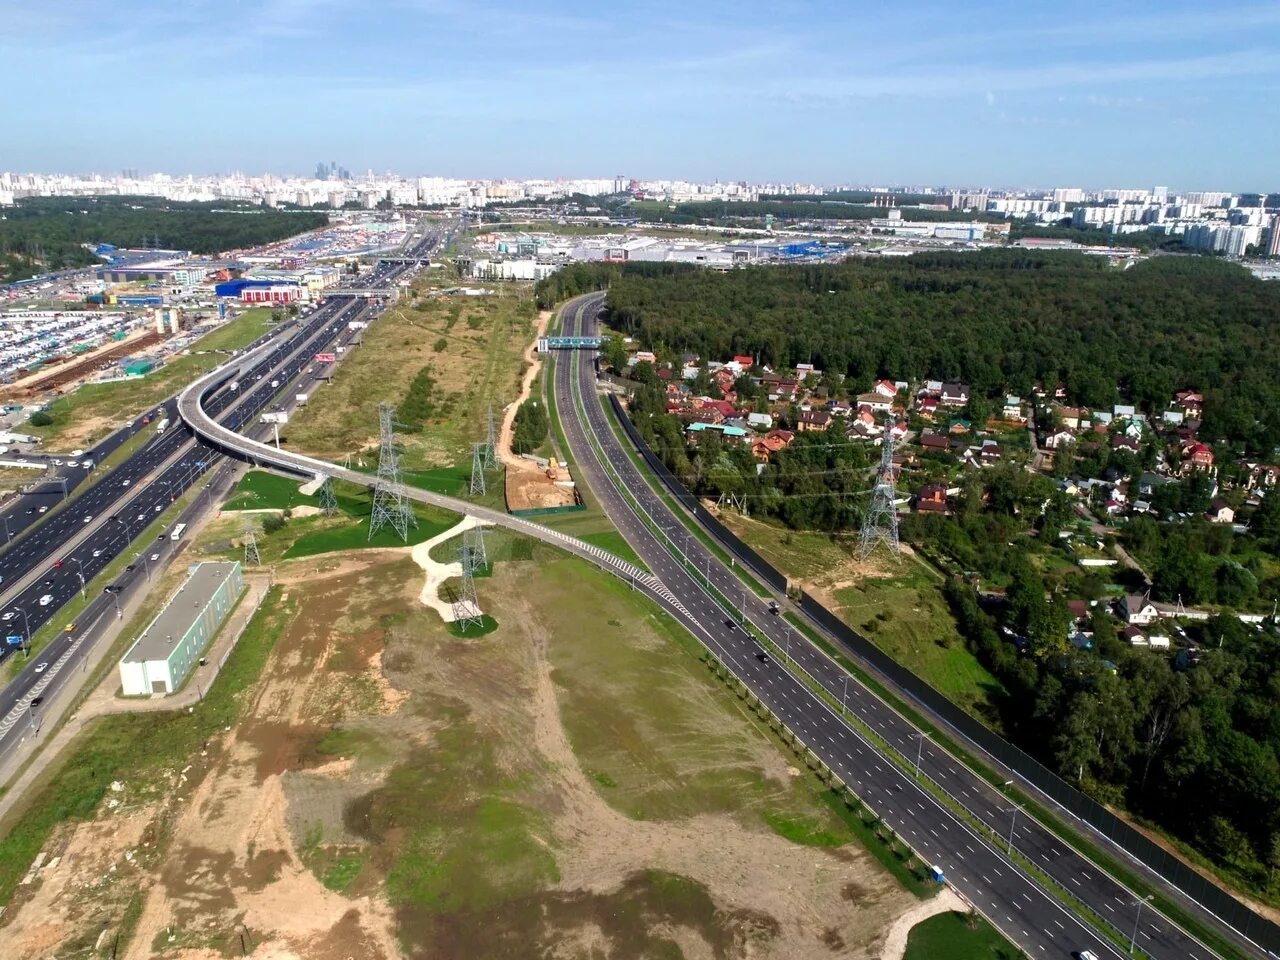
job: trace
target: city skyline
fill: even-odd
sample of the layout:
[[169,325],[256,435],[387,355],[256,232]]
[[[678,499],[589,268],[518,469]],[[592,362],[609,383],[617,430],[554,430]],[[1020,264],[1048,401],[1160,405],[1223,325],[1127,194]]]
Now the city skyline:
[[[12,170],[110,174],[123,168],[204,174],[244,169],[306,175],[320,158],[336,157],[354,173],[370,168],[475,178],[608,176],[834,183],[963,184],[1026,188],[1068,184],[1092,187],[1167,184],[1173,189],[1268,190],[1275,131],[1264,121],[1280,79],[1280,9],[1249,4],[1134,4],[1117,14],[1066,3],[1049,10],[999,1],[957,12],[929,2],[882,10],[859,4],[788,3],[761,12],[714,2],[692,10],[660,1],[618,15],[578,1],[531,13],[508,1],[482,5],[403,0],[355,8],[327,0],[274,0],[250,6],[122,1],[104,15],[95,5],[75,2],[44,10],[0,0],[6,31],[0,42],[0,77],[36,95],[15,98],[5,166]],[[1250,149],[1223,149],[1238,140]]]

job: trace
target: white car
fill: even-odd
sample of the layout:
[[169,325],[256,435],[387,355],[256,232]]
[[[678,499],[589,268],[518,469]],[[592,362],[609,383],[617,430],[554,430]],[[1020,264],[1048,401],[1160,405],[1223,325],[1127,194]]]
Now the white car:
[[96,549],[91,553],[94,558],[100,557],[103,552],[103,549]]
[[0,619],[0,620],[7,621],[11,620],[17,615],[17,611],[7,611]]
[[127,478],[122,481],[122,487],[128,487],[131,483],[130,479]]
[[86,524],[90,523],[93,519],[93,515],[86,515],[83,522]]
[[48,511],[48,505],[42,505],[39,509],[38,513],[42,514]]
[[1098,960],[1097,955],[1090,950],[1081,950],[1077,955],[1078,960]]
[[48,667],[48,662],[40,662],[36,667],[34,672],[37,674],[43,673]]
[[39,598],[39,605],[44,606],[49,605],[52,601],[52,595],[46,594]]
[[164,505],[162,504],[157,504],[154,509],[155,509],[155,512],[162,512]]
[[72,461],[67,461],[66,466],[73,468],[79,466],[78,461],[70,460]]
[[153,553],[150,557],[150,561],[154,562],[160,559],[160,553]]

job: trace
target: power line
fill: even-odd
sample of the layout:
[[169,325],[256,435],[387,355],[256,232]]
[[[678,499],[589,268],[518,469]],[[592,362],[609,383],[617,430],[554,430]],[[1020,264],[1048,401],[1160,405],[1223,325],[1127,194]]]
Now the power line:
[[379,462],[369,529],[369,539],[373,538],[379,530],[386,526],[391,526],[403,542],[407,542],[409,527],[416,527],[416,519],[406,494],[400,472],[394,433],[394,407],[385,401],[379,404],[380,444]]
[[886,422],[882,450],[881,464],[872,493],[872,498],[862,524],[858,554],[860,559],[865,560],[883,543],[895,558],[900,557],[900,550],[895,485],[895,466],[893,462],[893,443],[891,423]]

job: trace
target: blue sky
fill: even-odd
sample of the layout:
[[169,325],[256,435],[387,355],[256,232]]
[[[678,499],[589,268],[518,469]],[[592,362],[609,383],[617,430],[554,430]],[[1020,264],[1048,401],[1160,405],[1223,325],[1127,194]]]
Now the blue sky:
[[124,167],[175,172],[310,172],[318,160],[334,159],[349,168],[460,176],[631,176],[917,184],[1168,186],[1175,189],[1280,190],[1280,4],[1222,0],[1143,2],[1004,0],[997,2],[827,2],[704,0],[614,2],[473,0],[0,0],[0,77],[6,91],[0,169],[115,172]]

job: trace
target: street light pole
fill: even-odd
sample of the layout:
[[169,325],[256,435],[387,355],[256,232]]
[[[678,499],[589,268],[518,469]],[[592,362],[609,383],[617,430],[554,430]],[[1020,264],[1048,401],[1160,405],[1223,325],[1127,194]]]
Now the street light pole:
[[848,682],[848,674],[845,674],[843,678],[843,684],[841,700],[841,705],[842,717],[846,715],[847,686]]
[[1153,894],[1142,898],[1136,900],[1137,910],[1134,927],[1128,954],[1133,955],[1136,945],[1136,938],[1143,905],[1152,898]]
[[1011,810],[1011,815],[1010,828],[1007,845],[1007,855],[1011,857],[1012,849],[1012,843],[1014,834],[1017,815],[1021,809],[1019,805],[1015,804]]
[[24,608],[16,608],[23,616],[25,638],[24,649],[24,659],[29,657],[29,651],[31,635],[30,631],[28,618]]
[[915,778],[919,779],[922,756],[923,743],[929,736],[929,732],[921,731],[914,735],[918,741],[918,747],[915,768]]
[[83,571],[82,561],[77,558],[72,557],[71,559],[77,564],[77,574],[80,581],[82,597],[82,599],[87,599],[86,588],[86,583]]

